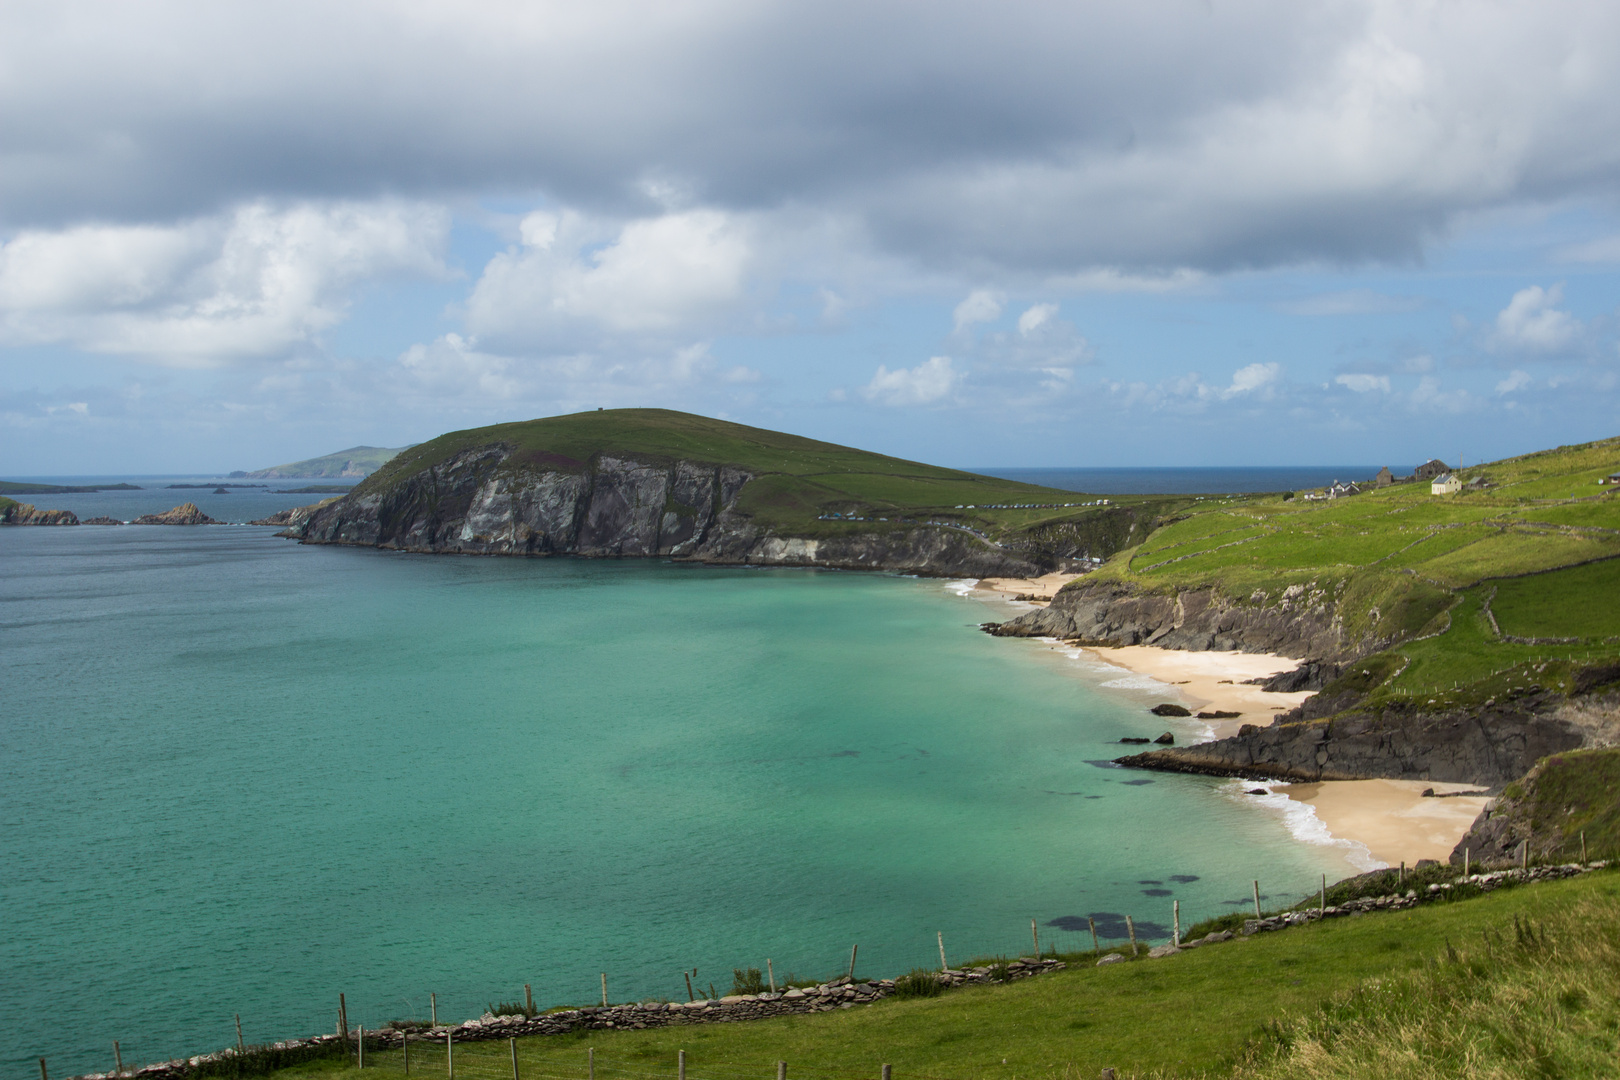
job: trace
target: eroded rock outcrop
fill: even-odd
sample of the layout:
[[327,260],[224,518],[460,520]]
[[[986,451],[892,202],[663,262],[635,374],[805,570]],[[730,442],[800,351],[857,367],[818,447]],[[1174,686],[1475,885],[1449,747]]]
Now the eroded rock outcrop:
[[0,525],[72,526],[80,524],[79,519],[71,511],[61,510],[40,510],[31,504],[23,503],[14,503],[0,510]]
[[179,505],[164,513],[144,515],[135,519],[131,524],[142,525],[212,525],[225,524],[205,515],[194,503],[188,502]]
[[819,536],[782,535],[738,509],[738,496],[755,477],[738,467],[688,461],[653,461],[603,453],[591,462],[554,462],[497,445],[472,448],[388,485],[363,485],[356,492],[312,509],[304,521],[292,523],[285,534],[308,543],[364,545],[411,551],[509,555],[662,556],[712,563],[820,566],[979,576],[1024,576],[1042,572],[1042,566],[960,529],[919,525]]
[[1212,742],[1153,751],[1119,759],[1119,764],[1150,769],[1238,777],[1315,781],[1377,778],[1416,779],[1500,786],[1523,775],[1541,757],[1587,744],[1588,733],[1569,715],[1563,699],[1547,693],[1500,706],[1429,713],[1403,709],[1343,712],[1325,719],[1280,723],[1265,727],[1244,724],[1239,735]]

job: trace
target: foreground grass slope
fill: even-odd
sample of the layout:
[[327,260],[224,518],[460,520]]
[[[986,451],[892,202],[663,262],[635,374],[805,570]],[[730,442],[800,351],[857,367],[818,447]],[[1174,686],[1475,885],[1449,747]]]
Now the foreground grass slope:
[[[587,1046],[603,1076],[672,1073],[677,1051],[685,1049],[692,1079],[774,1075],[774,1062],[786,1059],[791,1077],[877,1077],[881,1063],[893,1064],[896,1080],[918,1077],[990,1078],[1095,1077],[1106,1066],[1128,1075],[1293,1077],[1314,1076],[1609,1076],[1620,1040],[1620,874],[1602,873],[1387,914],[1342,919],[1207,947],[1166,959],[1097,967],[1080,955],[1066,972],[1008,985],[969,988],[931,999],[883,1002],[846,1011],[752,1022],[625,1032],[595,1032],[519,1041],[521,1075],[584,1078]],[[494,1078],[512,1075],[505,1042],[458,1046],[457,1075]],[[443,1051],[424,1045],[412,1052],[412,1072],[443,1076]],[[333,1061],[281,1072],[286,1080],[353,1071]],[[368,1064],[399,1072],[398,1051],[369,1057]]]
[[[402,452],[356,488],[357,495],[382,492],[463,452],[492,445],[512,449],[511,467],[585,473],[598,458],[615,456],[646,462],[684,461],[741,467],[756,477],[744,488],[737,507],[760,523],[798,535],[824,535],[843,530],[901,524],[900,520],[947,520],[977,528],[994,537],[1013,532],[1022,533],[1081,517],[1096,499],[1084,495],[920,463],[774,431],[663,409],[601,410],[452,432]],[[1125,502],[1178,505],[1187,501],[1137,498]],[[844,520],[826,520],[830,514],[868,518],[856,525]]]

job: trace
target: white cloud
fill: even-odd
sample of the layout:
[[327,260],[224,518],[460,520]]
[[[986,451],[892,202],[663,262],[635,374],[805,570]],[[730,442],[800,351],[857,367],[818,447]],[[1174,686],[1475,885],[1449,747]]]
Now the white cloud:
[[1054,318],[1059,310],[1057,304],[1044,303],[1034,305],[1022,313],[1017,322],[1017,329],[1021,336],[1028,337],[1037,332]]
[[172,366],[207,367],[242,358],[272,356],[309,341],[344,318],[353,286],[387,275],[443,275],[439,254],[447,231],[447,217],[438,207],[386,201],[374,203],[302,204],[285,208],[254,202],[226,215],[167,226],[86,225],[54,232],[24,231],[0,249],[0,338],[11,344],[65,342],[92,352],[132,355]]
[[1257,361],[1234,372],[1230,386],[1221,392],[1222,397],[1227,398],[1262,390],[1278,380],[1280,373],[1279,365],[1274,362],[1261,363]]
[[730,216],[713,210],[691,210],[629,221],[613,232],[576,214],[530,214],[521,224],[523,247],[498,254],[488,264],[467,302],[467,327],[481,337],[500,341],[505,348],[566,347],[582,334],[665,335],[702,331],[723,315],[742,297],[751,256],[747,226]]
[[1580,329],[1580,324],[1571,314],[1556,307],[1562,300],[1562,283],[1547,289],[1535,285],[1516,292],[1509,303],[1498,315],[1496,321],[1496,343],[1509,349],[1544,353],[1560,351],[1571,343]]
[[936,356],[914,368],[891,371],[881,364],[872,380],[862,391],[866,399],[894,406],[924,404],[937,401],[949,395],[963,377],[954,367],[950,357]]
[[1461,413],[1477,408],[1478,402],[1466,389],[1460,389],[1449,391],[1443,390],[1439,380],[1432,376],[1424,376],[1409,398],[1410,405],[1419,411],[1432,412]]
[[1357,393],[1366,393],[1374,391],[1390,392],[1391,386],[1388,376],[1362,373],[1340,374],[1333,380],[1338,384]]
[[972,324],[993,321],[1001,316],[1003,305],[1000,295],[990,290],[980,289],[972,292],[954,308],[954,329],[959,332]]
[[1498,395],[1510,394],[1529,386],[1533,380],[1527,372],[1520,370],[1514,370],[1504,379],[1496,384],[1495,391]]

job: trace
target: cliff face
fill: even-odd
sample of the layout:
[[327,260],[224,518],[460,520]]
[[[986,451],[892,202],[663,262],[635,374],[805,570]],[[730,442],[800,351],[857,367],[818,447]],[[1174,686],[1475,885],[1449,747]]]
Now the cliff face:
[[1277,603],[1267,606],[1238,605],[1211,588],[1195,589],[1172,595],[1143,592],[1117,583],[1102,582],[1077,584],[1061,591],[1049,606],[991,629],[999,636],[1047,636],[1105,646],[1146,645],[1193,651],[1226,650],[1273,653],[1300,658],[1341,659],[1356,653],[1355,644],[1347,640],[1332,606],[1325,596],[1297,586],[1286,591]]
[[1527,854],[1532,861],[1557,861],[1612,856],[1620,839],[1620,805],[1614,797],[1620,786],[1620,749],[1604,748],[1556,754],[1538,763],[1524,778],[1508,785],[1502,796],[1491,803],[1456,846],[1449,861],[1458,866],[1467,858],[1475,867],[1518,863]]
[[795,565],[904,570],[921,573],[1022,576],[1043,570],[1027,558],[991,545],[961,530],[922,526],[881,532],[815,538],[778,535],[737,510],[738,496],[754,476],[739,468],[686,461],[656,462],[603,454],[582,471],[550,467],[542,460],[528,460],[503,446],[484,446],[465,451],[379,491],[363,490],[314,509],[303,523],[293,523],[285,534],[308,543],[354,544],[412,551],[510,555],[663,556],[711,563]]

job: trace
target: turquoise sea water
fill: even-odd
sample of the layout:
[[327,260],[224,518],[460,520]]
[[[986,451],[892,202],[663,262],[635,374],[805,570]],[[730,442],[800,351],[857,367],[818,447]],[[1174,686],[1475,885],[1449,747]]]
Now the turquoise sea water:
[[1130,914],[1161,936],[1177,897],[1188,922],[1244,902],[1255,876],[1268,894],[1305,893],[1323,872],[1346,873],[1341,851],[1296,842],[1281,819],[1221,781],[1102,768],[1123,735],[1158,735],[1144,692],[1098,689],[1103,679],[1035,642],[988,638],[976,624],[1000,613],[935,581],[853,573],[693,568],[642,561],[473,559],[296,546],[262,529],[130,527],[0,531],[0,650],[6,706],[0,729],[0,1003],[4,1074],[20,1076],[43,1054],[56,1076],[109,1067],[114,1038],[130,1063],[214,1049],[234,1042],[233,1012],[253,1042],[332,1029],[339,990],[355,1023],[424,1015],[436,990],[441,1018],[464,1019],[532,984],[541,1003],[591,1003],[605,970],[612,998],[684,997],[683,968],[726,993],[734,965],[820,976],[841,972],[857,942],[860,972],[877,977],[937,963],[936,930],[952,958],[1028,949],[1032,916],[1046,940],[1077,948],[1084,938],[1044,924],[1091,913]]

